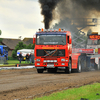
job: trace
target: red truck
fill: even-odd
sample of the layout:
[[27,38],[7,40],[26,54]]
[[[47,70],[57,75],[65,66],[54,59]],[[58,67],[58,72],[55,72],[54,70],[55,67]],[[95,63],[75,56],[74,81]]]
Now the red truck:
[[[34,53],[35,59],[34,58],[35,66],[36,68],[38,73],[43,73],[44,70],[47,70],[49,72],[57,72],[57,70],[64,70],[66,74],[67,73],[71,73],[73,71],[81,72],[83,68],[84,69],[88,69],[90,66],[90,56],[88,56],[86,55],[87,51],[89,55],[89,53],[93,53],[93,49],[86,49],[88,50],[82,49],[74,49],[72,50],[72,42],[71,33],[69,31],[61,30],[62,29],[54,30],[47,30],[41,29],[34,35],[37,37],[33,38],[33,43],[35,43]],[[75,52],[75,53],[73,52],[72,54],[72,51],[76,51]]]

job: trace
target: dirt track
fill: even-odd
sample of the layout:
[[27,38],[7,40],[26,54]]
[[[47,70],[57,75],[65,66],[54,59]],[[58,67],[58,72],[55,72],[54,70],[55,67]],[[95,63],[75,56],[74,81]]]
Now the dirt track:
[[54,73],[50,73],[44,72],[43,74],[39,74],[37,73],[35,68],[31,69],[27,69],[17,70],[8,70],[0,71],[0,100],[24,100],[33,98],[38,96],[47,95],[53,92],[59,91],[70,88],[77,87],[84,85],[89,84],[96,82],[100,82],[100,71],[94,71],[88,72],[76,73],[66,74],[63,72]]

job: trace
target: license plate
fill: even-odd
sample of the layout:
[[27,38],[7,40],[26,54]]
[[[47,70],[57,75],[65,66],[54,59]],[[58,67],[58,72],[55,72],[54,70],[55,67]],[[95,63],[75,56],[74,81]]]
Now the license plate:
[[47,64],[47,68],[54,68],[54,64]]

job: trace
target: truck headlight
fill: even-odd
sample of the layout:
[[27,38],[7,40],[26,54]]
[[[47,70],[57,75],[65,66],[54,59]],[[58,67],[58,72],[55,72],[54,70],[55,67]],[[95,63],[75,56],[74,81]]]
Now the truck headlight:
[[46,60],[43,61],[46,62]]
[[37,63],[37,65],[40,65],[40,63]]
[[40,61],[40,59],[38,59],[35,61]]
[[65,59],[61,59],[61,61],[65,61]]
[[54,60],[54,62],[57,62],[57,60]]
[[47,62],[50,62],[50,60],[47,60]]
[[62,63],[62,65],[65,65],[65,63]]
[[54,62],[52,59],[50,62]]

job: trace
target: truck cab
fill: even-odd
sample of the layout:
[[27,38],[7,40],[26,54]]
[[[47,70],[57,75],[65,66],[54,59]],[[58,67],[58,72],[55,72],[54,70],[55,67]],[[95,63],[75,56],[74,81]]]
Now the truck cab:
[[34,54],[35,58],[35,66],[37,70],[38,73],[43,73],[44,70],[47,70],[49,72],[56,72],[58,68],[59,69],[64,69],[66,73],[70,73],[71,71],[71,62],[72,58],[71,60],[72,52],[71,33],[68,31],[60,30],[62,29],[56,30],[48,30],[40,29],[39,32],[36,32],[36,39],[33,39],[33,43],[35,42]]

